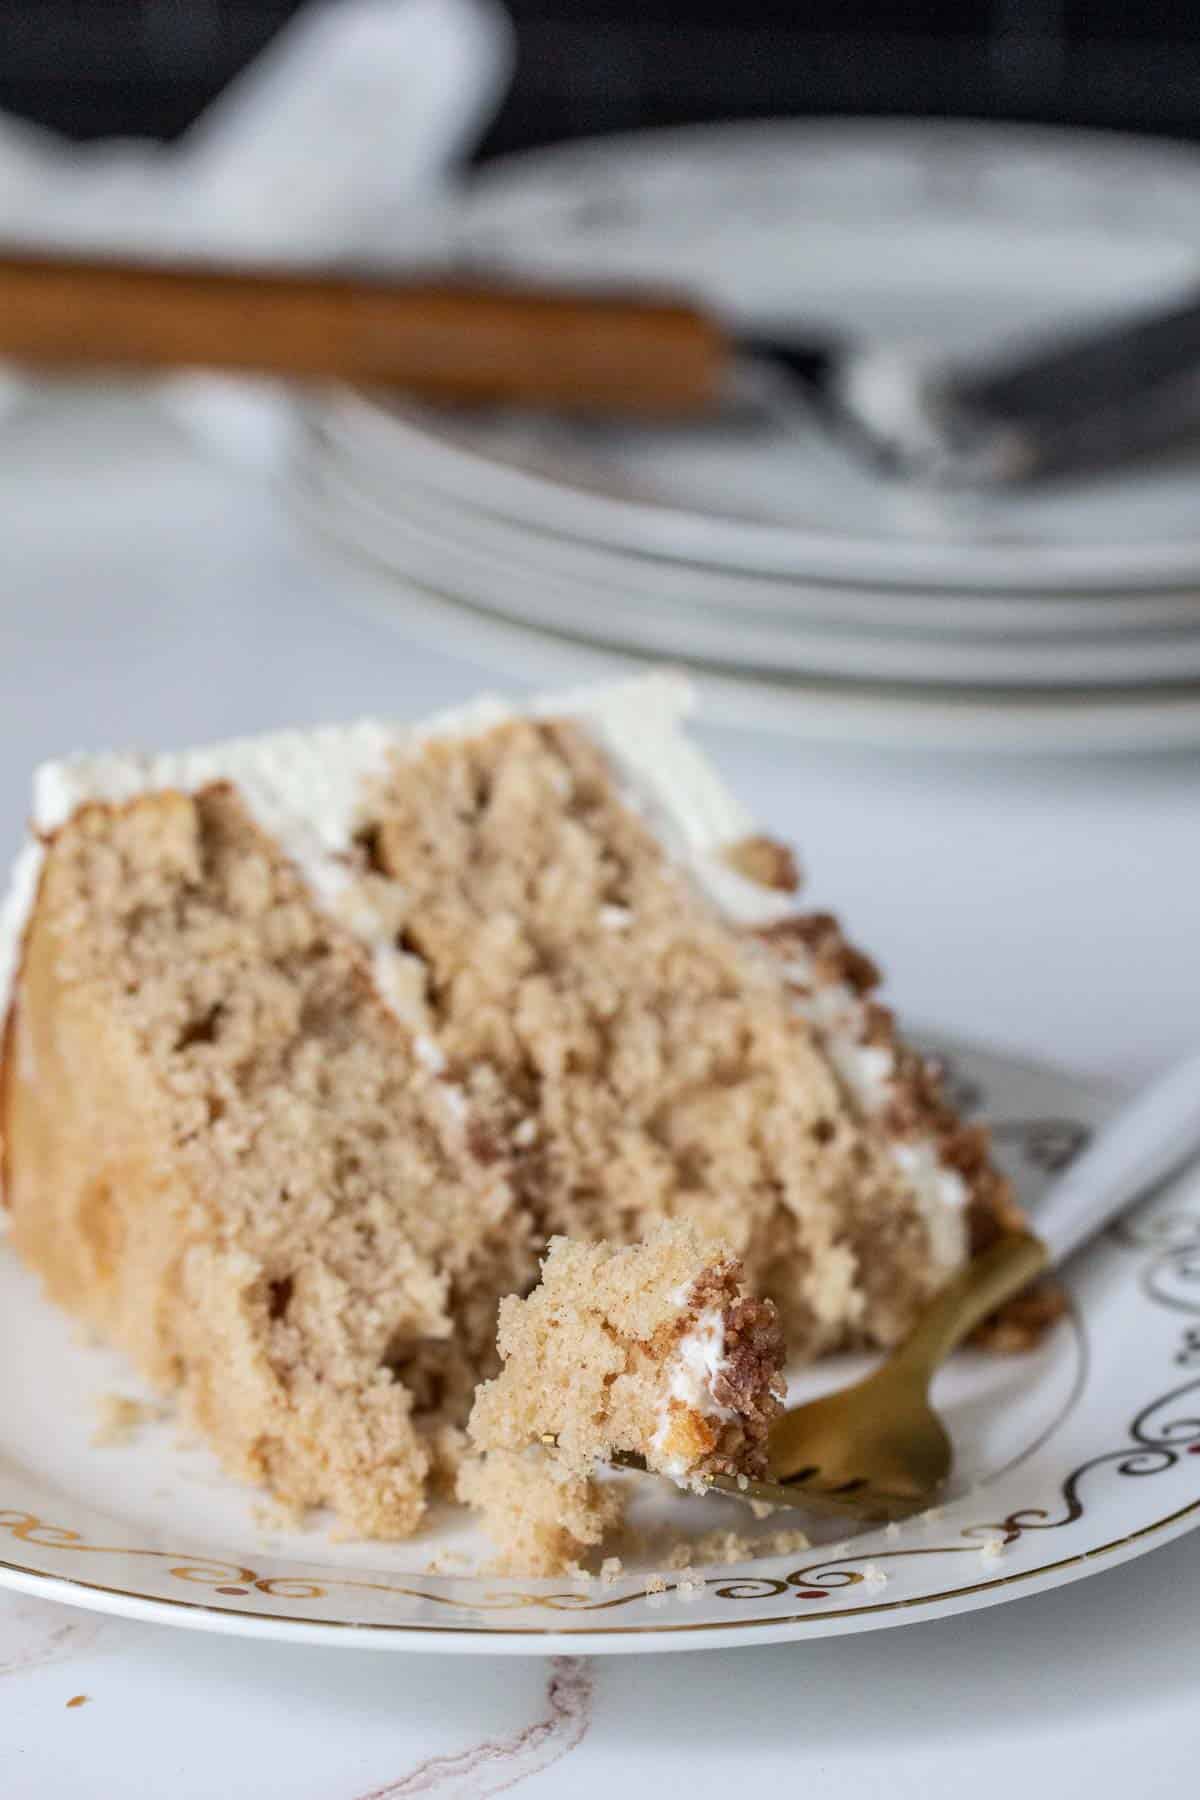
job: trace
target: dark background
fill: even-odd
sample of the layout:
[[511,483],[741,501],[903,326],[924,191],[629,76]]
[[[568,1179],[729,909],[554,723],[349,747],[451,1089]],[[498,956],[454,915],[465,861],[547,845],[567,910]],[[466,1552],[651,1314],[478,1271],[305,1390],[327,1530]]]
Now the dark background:
[[[911,0],[911,4],[830,0],[511,0],[522,48],[517,86],[484,149],[491,152],[583,133],[725,116],[832,112],[939,113],[1054,120],[1200,136],[1200,0]],[[0,0],[0,105],[83,137],[118,133],[174,136],[295,9],[295,0]]]

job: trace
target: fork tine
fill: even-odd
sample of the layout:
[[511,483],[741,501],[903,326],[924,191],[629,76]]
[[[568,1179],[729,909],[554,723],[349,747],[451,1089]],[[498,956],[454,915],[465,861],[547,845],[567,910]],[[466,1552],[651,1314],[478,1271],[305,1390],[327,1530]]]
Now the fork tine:
[[[873,1488],[862,1478],[836,1489],[809,1485],[795,1476],[784,1482],[753,1480],[743,1476],[712,1474],[699,1477],[702,1487],[748,1502],[757,1501],[778,1509],[803,1511],[820,1516],[867,1523],[878,1520],[900,1520],[912,1516],[928,1503],[926,1496],[914,1497]],[[643,1457],[623,1451],[613,1453],[609,1466],[649,1474],[678,1488],[673,1477],[648,1468]],[[555,1440],[548,1435],[541,1442],[553,1448]],[[818,1474],[816,1466],[802,1474]]]
[[912,1516],[926,1504],[926,1500],[873,1488],[866,1482],[856,1484],[853,1493],[792,1482],[747,1481],[736,1477],[714,1475],[703,1477],[705,1486],[747,1501],[758,1500],[774,1506],[846,1520],[850,1519],[866,1522],[876,1519],[897,1520]]

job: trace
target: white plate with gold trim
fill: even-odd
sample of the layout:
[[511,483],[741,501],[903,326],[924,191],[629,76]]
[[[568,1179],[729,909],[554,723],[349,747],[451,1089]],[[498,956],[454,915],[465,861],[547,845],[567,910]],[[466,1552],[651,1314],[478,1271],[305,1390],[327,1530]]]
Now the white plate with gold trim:
[[313,442],[308,460],[294,464],[290,498],[314,524],[349,548],[364,552],[398,578],[425,582],[496,619],[509,620],[540,632],[571,635],[602,650],[699,661],[737,675],[890,682],[899,686],[987,687],[1053,694],[1116,688],[1146,690],[1200,679],[1200,602],[1196,594],[1171,596],[1192,611],[1172,629],[1023,638],[1010,629],[987,635],[944,625],[939,632],[863,630],[835,617],[843,590],[826,590],[827,619],[798,622],[774,610],[722,604],[704,585],[713,572],[571,545],[454,505],[410,482],[389,495],[364,483]]
[[[94,1444],[97,1398],[137,1393],[120,1358],[80,1341],[4,1246],[0,1260],[0,1584],[153,1622],[328,1645],[497,1653],[668,1651],[798,1639],[937,1618],[1044,1590],[1112,1567],[1200,1524],[1200,1180],[1193,1177],[1156,1196],[1070,1268],[1071,1314],[1034,1355],[1007,1360],[963,1354],[943,1376],[939,1397],[956,1443],[957,1483],[936,1517],[832,1540],[814,1526],[814,1547],[721,1568],[696,1560],[688,1573],[670,1567],[665,1541],[743,1521],[734,1503],[688,1499],[642,1479],[636,1504],[649,1548],[609,1583],[505,1579],[475,1572],[483,1547],[460,1522],[435,1518],[424,1538],[396,1546],[331,1543],[326,1525],[290,1532],[263,1515],[261,1499],[223,1477],[203,1447],[182,1443],[169,1419],[143,1425],[129,1445]],[[947,1054],[959,1106],[993,1120],[999,1151],[1035,1215],[1039,1192],[1113,1106],[1111,1093],[1047,1069],[955,1046]],[[797,1380],[796,1393],[846,1379],[847,1361]]]
[[[1144,687],[1087,687],[1066,691],[845,681],[750,674],[687,659],[670,659],[690,676],[707,721],[813,743],[849,743],[868,747],[970,755],[1081,756],[1170,753],[1200,747],[1200,682]],[[482,609],[448,592],[443,554],[401,579],[367,536],[349,528],[351,513],[337,518],[297,487],[291,497],[299,514],[314,531],[313,546],[324,553],[341,597],[420,644],[459,655],[481,667],[505,671],[519,683],[550,686],[619,679],[645,671],[648,659],[585,642],[577,636],[545,630]],[[347,550],[353,557],[353,580],[348,579]]]

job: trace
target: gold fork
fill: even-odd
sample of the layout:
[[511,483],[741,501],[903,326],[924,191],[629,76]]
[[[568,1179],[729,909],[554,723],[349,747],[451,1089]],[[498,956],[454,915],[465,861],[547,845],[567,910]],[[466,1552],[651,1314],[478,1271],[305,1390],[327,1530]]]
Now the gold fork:
[[[873,1373],[853,1385],[782,1413],[771,1430],[768,1447],[770,1481],[725,1476],[702,1477],[704,1487],[779,1506],[846,1518],[899,1520],[926,1509],[937,1500],[952,1470],[952,1441],[928,1399],[931,1377],[948,1356],[986,1318],[1045,1269],[1064,1261],[1113,1217],[1200,1152],[1200,1054],[1175,1065],[1127,1104],[1048,1192],[1038,1209],[1039,1233],[1009,1232],[976,1258],[931,1301],[908,1337]],[[619,1457],[620,1466],[645,1468],[639,1458]]]

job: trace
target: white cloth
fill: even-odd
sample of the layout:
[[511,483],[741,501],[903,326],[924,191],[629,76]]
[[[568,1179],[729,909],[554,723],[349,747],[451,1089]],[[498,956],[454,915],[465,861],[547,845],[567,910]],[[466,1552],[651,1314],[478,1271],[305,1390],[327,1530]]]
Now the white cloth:
[[[513,65],[513,32],[500,0],[311,0],[174,145],[123,139],[78,146],[44,129],[0,115],[0,239],[12,244],[134,256],[285,263],[429,263],[446,251],[456,174],[503,97]],[[224,449],[255,464],[274,454],[283,417],[277,394],[263,385],[184,375],[161,383],[162,396],[175,413]],[[0,370],[0,411],[28,394],[19,373]]]
[[0,237],[10,243],[68,246],[130,254],[308,260],[362,257],[385,262],[412,253],[404,223],[410,210],[423,225],[450,177],[491,116],[508,82],[513,56],[511,25],[496,0],[311,0],[174,145],[123,139],[77,146],[51,132],[0,115]]

